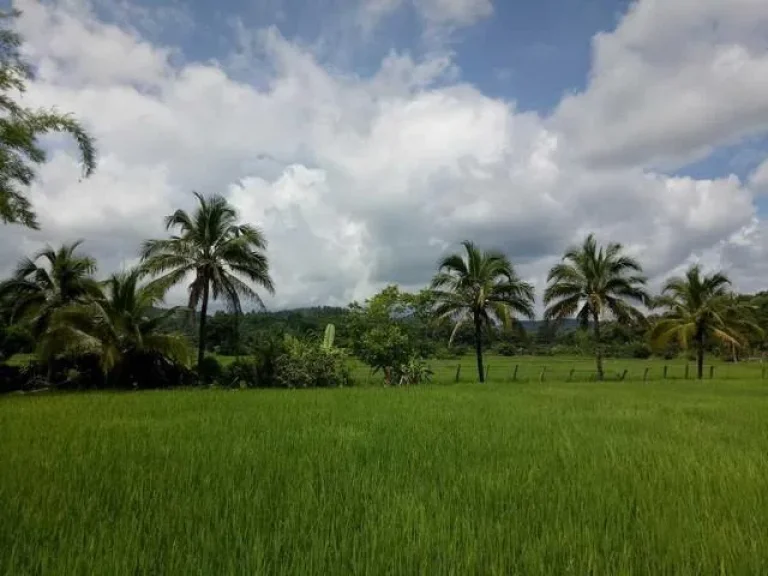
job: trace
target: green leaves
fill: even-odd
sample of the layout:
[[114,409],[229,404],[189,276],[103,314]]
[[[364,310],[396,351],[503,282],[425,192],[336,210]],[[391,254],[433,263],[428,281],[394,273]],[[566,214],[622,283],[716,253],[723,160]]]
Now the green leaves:
[[335,336],[335,326],[332,324],[328,324],[325,329],[322,347],[326,350],[330,350],[333,348]]
[[483,324],[488,328],[500,325],[507,327],[515,320],[515,315],[533,318],[534,287],[518,278],[508,257],[496,251],[483,252],[471,241],[462,242],[466,254],[452,254],[442,259],[431,284],[435,306],[434,311],[437,318],[451,320],[456,324],[449,340],[451,344],[461,326],[470,321],[475,324],[475,339],[479,379],[483,382],[482,353],[480,328]]
[[652,343],[658,348],[676,340],[683,348],[687,348],[692,342],[702,349],[708,338],[738,347],[746,343],[750,334],[763,332],[754,320],[754,307],[730,293],[730,281],[722,272],[705,275],[697,264],[687,270],[684,277],[672,277],[665,283],[662,294],[654,302],[654,307],[663,311],[664,315],[654,326],[651,332]]
[[198,360],[202,360],[205,347],[205,318],[209,298],[224,300],[228,309],[239,316],[242,312],[241,299],[247,299],[261,308],[264,304],[252,285],[259,286],[271,294],[275,291],[265,253],[267,242],[262,232],[255,226],[237,223],[237,211],[220,195],[207,197],[195,192],[198,205],[194,214],[179,209],[165,219],[166,228],[177,233],[167,239],[145,241],[142,251],[142,272],[155,278],[150,285],[163,293],[173,286],[190,279],[188,306],[193,311],[202,303]]
[[439,261],[439,268],[431,283],[432,293],[436,302],[435,313],[440,318],[447,318],[458,322],[468,314],[480,314],[489,325],[500,324],[506,325],[514,319],[515,314],[530,318],[534,317],[533,304],[534,298],[533,287],[518,278],[511,263],[504,255],[494,251],[482,252],[472,242],[464,241],[465,255],[452,254]]
[[[15,223],[35,229],[39,228],[35,213],[29,201],[24,194],[25,189],[33,182],[36,174],[34,166],[46,161],[46,152],[38,143],[39,138],[53,132],[66,133],[72,136],[78,147],[84,177],[90,176],[96,167],[96,152],[94,140],[72,116],[53,110],[24,108],[11,97],[14,92],[24,92],[32,72],[20,54],[21,37],[12,29],[0,28],[0,128],[0,220],[6,223]],[[18,12],[0,13],[0,19],[15,18],[19,13]]]
[[560,320],[576,316],[585,323],[595,316],[610,315],[621,321],[641,320],[642,316],[632,304],[647,304],[650,298],[645,290],[646,279],[642,274],[642,267],[636,260],[623,254],[621,244],[612,243],[605,247],[599,246],[591,233],[580,247],[573,247],[567,250],[561,262],[552,267],[548,275],[548,285],[544,295],[544,302],[548,306],[545,312],[545,319]]

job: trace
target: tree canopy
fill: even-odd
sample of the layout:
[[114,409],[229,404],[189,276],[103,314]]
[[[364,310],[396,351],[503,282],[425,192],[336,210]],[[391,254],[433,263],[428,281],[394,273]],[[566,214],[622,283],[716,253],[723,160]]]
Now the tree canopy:
[[45,162],[47,155],[39,139],[51,133],[59,132],[71,135],[77,146],[84,177],[90,176],[96,167],[96,152],[94,140],[74,117],[52,109],[33,109],[21,106],[14,97],[25,92],[27,83],[33,78],[31,68],[22,58],[20,49],[22,40],[18,33],[8,27],[8,22],[19,15],[18,11],[0,12],[0,220],[6,223],[16,223],[35,229],[39,228],[36,214],[25,193],[36,177],[35,167]]

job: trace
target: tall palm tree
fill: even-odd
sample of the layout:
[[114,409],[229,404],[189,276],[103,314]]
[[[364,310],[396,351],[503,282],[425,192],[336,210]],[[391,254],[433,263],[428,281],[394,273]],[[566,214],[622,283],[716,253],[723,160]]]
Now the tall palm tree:
[[152,285],[164,291],[192,276],[189,288],[189,309],[194,310],[201,304],[197,366],[202,367],[205,347],[207,312],[210,298],[223,300],[237,316],[242,312],[241,298],[247,298],[263,307],[262,301],[249,282],[274,293],[274,286],[269,273],[268,259],[265,253],[267,242],[261,230],[251,225],[237,223],[238,213],[222,196],[205,197],[195,192],[198,203],[197,209],[192,215],[181,209],[166,218],[166,229],[179,231],[168,239],[145,241],[142,252],[143,271],[156,277]]
[[96,270],[96,262],[92,257],[76,253],[82,241],[78,241],[71,244],[64,244],[57,250],[48,246],[30,258],[25,258],[20,261],[12,278],[0,283],[0,301],[11,310],[12,321],[26,321],[30,323],[33,336],[37,339],[41,338],[49,328],[52,316],[56,311],[73,303],[83,303],[99,297],[102,293],[99,284],[92,275]]
[[533,287],[519,278],[507,257],[496,251],[483,252],[472,242],[466,240],[463,244],[465,254],[456,253],[446,257],[439,262],[438,271],[433,280],[431,286],[436,304],[435,312],[438,318],[455,320],[455,326],[450,338],[451,343],[460,326],[469,321],[473,323],[478,375],[481,384],[485,379],[483,364],[482,333],[483,326],[503,325],[508,327],[514,320],[514,312],[531,319],[534,315],[533,305],[534,297]]
[[733,296],[730,290],[730,281],[726,275],[718,272],[708,275],[703,274],[699,265],[693,265],[687,271],[684,277],[672,277],[664,285],[661,296],[656,299],[655,306],[666,312],[656,323],[651,332],[651,339],[654,344],[661,346],[672,340],[677,340],[683,348],[688,348],[691,343],[695,346],[697,357],[697,378],[703,378],[704,355],[707,342],[712,339],[737,348],[745,343],[749,332],[761,333],[762,331],[752,318],[752,306]]
[[[126,272],[114,274],[105,282],[103,294],[89,302],[72,304],[56,311],[53,317],[45,353],[50,356],[63,352],[84,352],[98,354],[103,373],[122,372],[127,365],[143,356],[158,356],[186,365],[189,361],[188,343],[181,335],[167,334],[161,331],[164,322],[175,313],[176,309],[161,311],[157,310],[163,299],[163,293],[157,285],[140,285],[141,272],[137,269]],[[113,374],[119,380],[120,374]]]
[[600,342],[600,321],[609,315],[620,322],[643,321],[642,313],[632,304],[644,304],[648,302],[648,296],[644,288],[647,279],[642,275],[642,267],[636,260],[624,254],[622,244],[610,243],[606,247],[598,246],[593,234],[589,234],[580,247],[573,247],[567,250],[561,262],[555,265],[548,274],[548,286],[544,295],[544,302],[548,307],[545,312],[545,319],[557,321],[575,316],[585,330],[592,322],[596,347],[596,360],[597,376],[601,381],[604,376],[602,353]]

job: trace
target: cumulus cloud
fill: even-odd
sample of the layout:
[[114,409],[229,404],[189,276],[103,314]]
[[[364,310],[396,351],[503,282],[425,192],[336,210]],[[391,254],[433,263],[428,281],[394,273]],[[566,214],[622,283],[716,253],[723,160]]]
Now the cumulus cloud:
[[736,142],[744,136],[768,132],[768,49],[764,32],[768,25],[768,3],[763,0],[641,0],[634,3],[615,31],[596,35],[593,40],[592,68],[587,88],[582,92],[567,96],[559,106],[552,123],[575,142],[573,153],[596,166],[679,166],[708,154],[718,145]]
[[[752,189],[733,176],[709,180],[674,177],[642,168],[645,161],[595,164],[582,158],[599,141],[602,128],[587,134],[574,111],[581,105],[588,123],[592,89],[564,103],[554,119],[518,111],[512,102],[490,97],[458,80],[453,62],[443,55],[416,61],[406,54],[391,53],[370,78],[326,70],[311,53],[269,28],[254,35],[264,59],[264,81],[256,85],[234,79],[216,64],[172,64],[172,48],[152,44],[132,32],[103,22],[73,2],[49,5],[26,0],[17,4],[25,12],[19,24],[29,43],[29,54],[41,72],[26,96],[28,102],[73,111],[97,136],[102,157],[95,177],[79,183],[72,151],[59,145],[31,192],[43,227],[40,233],[4,226],[0,266],[8,271],[18,256],[43,243],[87,237],[86,248],[100,258],[104,273],[133,263],[143,238],[163,235],[162,217],[177,207],[193,208],[192,190],[225,194],[247,219],[266,231],[278,295],[267,303],[274,307],[345,302],[364,298],[391,281],[418,288],[428,281],[439,256],[465,238],[506,251],[520,266],[521,273],[541,288],[547,269],[567,246],[594,230],[601,239],[622,241],[645,262],[651,275],[660,276],[695,255],[718,249],[756,224]],[[629,126],[624,140],[609,122],[603,133],[616,150],[629,149],[639,130]],[[469,3],[432,2],[458,16]],[[626,18],[637,19],[638,8]]]

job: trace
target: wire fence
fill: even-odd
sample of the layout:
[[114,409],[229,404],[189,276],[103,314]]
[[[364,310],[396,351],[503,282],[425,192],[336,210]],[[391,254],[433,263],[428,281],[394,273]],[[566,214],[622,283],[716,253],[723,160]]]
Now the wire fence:
[[[485,367],[485,380],[489,382],[587,382],[599,380],[596,368],[587,368],[583,365],[554,362],[538,364],[529,363],[499,364],[488,363]],[[610,381],[645,382],[658,381],[693,380],[698,378],[696,363],[683,364],[677,363],[663,364],[655,363],[646,365],[630,364],[624,365],[613,363],[604,369],[603,380]],[[742,363],[726,364],[704,364],[702,378],[712,380],[768,380],[768,364],[756,363]],[[476,366],[458,362],[454,364],[441,363],[432,367],[434,382],[477,382],[478,375]]]

